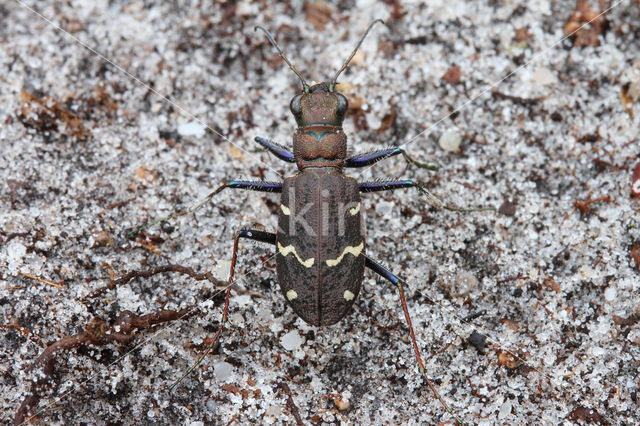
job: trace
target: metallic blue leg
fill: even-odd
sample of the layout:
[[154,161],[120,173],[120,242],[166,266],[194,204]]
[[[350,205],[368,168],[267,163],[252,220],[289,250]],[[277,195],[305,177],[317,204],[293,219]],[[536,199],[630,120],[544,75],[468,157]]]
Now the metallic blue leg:
[[360,192],[365,193],[382,191],[393,190],[404,188],[409,188],[415,186],[414,181],[410,180],[404,180],[402,181],[382,181],[364,182],[359,184]]
[[345,160],[344,168],[345,167],[355,168],[368,166],[390,157],[402,154],[407,162],[421,168],[425,168],[431,170],[438,170],[438,165],[419,162],[408,155],[402,148],[394,147],[380,150],[356,155]]
[[391,272],[367,256],[366,257],[365,262],[365,266],[372,270],[395,285],[396,285],[400,282],[400,278],[396,276]]
[[256,137],[254,140],[264,147],[278,158],[287,162],[291,163],[295,162],[294,154],[287,148],[281,145],[271,141],[269,141],[260,137]]
[[234,181],[229,182],[228,184],[224,184],[218,188],[212,193],[207,197],[212,197],[221,191],[226,188],[230,188],[245,189],[254,191],[276,193],[282,193],[282,184],[274,182],[254,181]]
[[244,238],[251,239],[257,241],[275,245],[276,243],[276,234],[274,233],[267,232],[256,230],[244,229],[237,232],[238,238]]

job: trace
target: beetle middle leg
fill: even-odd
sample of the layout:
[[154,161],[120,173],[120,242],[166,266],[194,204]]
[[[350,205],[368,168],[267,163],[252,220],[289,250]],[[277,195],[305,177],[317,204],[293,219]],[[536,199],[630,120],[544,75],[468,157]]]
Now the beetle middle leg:
[[409,164],[422,168],[434,171],[438,171],[438,166],[435,164],[419,162],[411,157],[404,149],[397,147],[391,147],[386,149],[355,155],[345,160],[344,167],[355,168],[368,166],[387,158],[401,154]]
[[274,245],[276,244],[276,234],[264,231],[250,230],[241,230],[237,232],[234,237],[234,244],[230,271],[226,293],[221,323],[211,342],[208,347],[193,365],[174,383],[168,388],[171,390],[177,385],[195,369],[211,351],[214,347],[215,343],[221,334],[228,318],[228,310],[231,293],[231,285],[233,281],[237,256],[238,247],[240,238],[245,238]]
[[496,210],[492,207],[478,208],[462,208],[448,205],[443,202],[437,197],[427,190],[425,185],[419,181],[411,180],[402,180],[400,181],[382,181],[364,182],[359,184],[360,192],[364,193],[409,188],[414,187],[424,195],[427,197],[427,202],[435,208],[465,213],[479,211]]
[[[398,287],[399,294],[406,321],[409,329],[412,342],[420,373],[441,404],[449,414],[455,417],[455,415],[451,409],[441,397],[432,381],[426,376],[424,365],[422,361],[412,325],[404,294],[404,290],[402,284],[404,281],[393,273],[376,262],[366,255],[365,266],[381,276]],[[456,416],[456,421],[458,424],[462,424],[460,420]]]

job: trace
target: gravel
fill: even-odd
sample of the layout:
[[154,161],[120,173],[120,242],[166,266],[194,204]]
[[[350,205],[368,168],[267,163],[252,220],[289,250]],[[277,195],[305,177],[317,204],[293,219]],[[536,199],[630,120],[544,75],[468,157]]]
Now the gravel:
[[471,207],[494,206],[498,211],[463,214],[432,209],[414,189],[363,195],[370,255],[407,280],[407,301],[428,375],[460,421],[472,424],[568,424],[584,422],[631,425],[639,418],[640,300],[640,200],[631,196],[632,172],[637,162],[640,107],[640,7],[636,1],[612,1],[606,27],[590,26],[592,46],[564,37],[563,30],[574,10],[573,2],[478,1],[380,2],[186,2],[9,0],[0,5],[0,178],[0,333],[0,421],[8,424],[39,373],[29,368],[48,345],[82,331],[95,319],[112,323],[124,309],[141,315],[198,305],[195,315],[141,331],[129,345],[82,346],[59,353],[49,390],[42,391],[36,414],[42,424],[177,424],[280,423],[433,424],[453,420],[419,377],[397,290],[368,272],[353,312],[335,326],[321,329],[304,324],[285,303],[276,281],[272,247],[243,242],[228,324],[212,354],[173,390],[167,389],[196,361],[218,328],[224,299],[211,282],[173,273],[134,279],[85,304],[83,297],[127,273],[174,263],[227,280],[235,230],[248,226],[275,230],[278,195],[226,190],[197,210],[130,237],[126,231],[195,204],[226,179],[279,180],[296,169],[259,149],[253,138],[258,135],[290,146],[295,123],[287,107],[300,84],[255,25],[267,27],[307,81],[331,78],[371,21],[381,17],[389,26],[375,26],[339,82],[352,107],[344,125],[353,153],[402,144],[415,159],[439,163],[439,172],[411,167],[399,156],[351,173],[360,180],[418,178],[448,204]]

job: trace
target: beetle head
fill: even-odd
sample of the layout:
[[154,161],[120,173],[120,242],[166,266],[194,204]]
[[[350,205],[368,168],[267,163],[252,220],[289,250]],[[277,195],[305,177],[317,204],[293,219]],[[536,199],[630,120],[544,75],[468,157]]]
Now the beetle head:
[[293,145],[294,157],[299,169],[329,167],[342,169],[347,151],[347,138],[342,129],[342,124],[348,108],[348,102],[345,96],[335,90],[338,77],[347,67],[368,33],[375,24],[383,21],[375,20],[369,26],[351,54],[330,82],[317,83],[309,86],[300,73],[289,61],[268,31],[260,26],[256,27],[264,32],[269,41],[276,49],[283,60],[298,77],[302,84],[302,91],[292,98],[290,105],[290,109],[298,124],[298,128],[293,137]]
[[328,125],[341,127],[348,108],[348,102],[346,97],[333,89],[334,85],[326,82],[315,84],[293,97],[290,103],[290,109],[296,120],[299,127],[305,127],[315,125]]

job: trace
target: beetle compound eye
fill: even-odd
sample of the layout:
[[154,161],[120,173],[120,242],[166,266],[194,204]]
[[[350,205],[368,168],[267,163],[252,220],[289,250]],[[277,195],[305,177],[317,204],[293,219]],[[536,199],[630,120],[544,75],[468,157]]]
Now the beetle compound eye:
[[348,107],[348,102],[346,98],[346,97],[339,93],[336,93],[338,103],[337,108],[337,112],[340,116],[344,116],[346,114]]
[[290,105],[290,109],[292,113],[296,118],[300,116],[302,112],[301,101],[300,103],[302,95],[300,93],[293,98],[292,99]]

